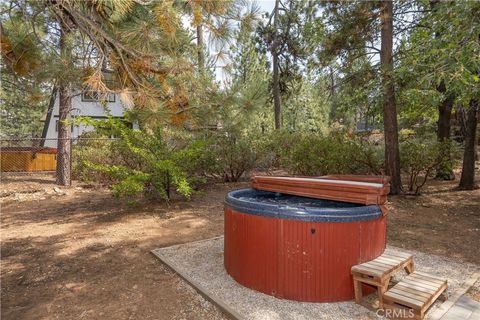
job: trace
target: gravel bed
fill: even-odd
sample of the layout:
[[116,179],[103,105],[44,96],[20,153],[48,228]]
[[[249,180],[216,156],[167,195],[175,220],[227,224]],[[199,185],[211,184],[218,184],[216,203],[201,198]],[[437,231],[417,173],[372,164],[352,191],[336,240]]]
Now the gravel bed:
[[[152,252],[180,273],[191,279],[194,285],[202,287],[206,295],[215,300],[219,300],[245,319],[257,320],[322,319],[379,319],[373,308],[376,302],[375,295],[370,295],[365,298],[365,304],[371,308],[358,305],[351,301],[335,303],[307,303],[278,299],[241,286],[227,274],[223,266],[223,237],[157,249]],[[480,268],[475,265],[448,258],[415,251],[407,251],[396,247],[388,246],[389,249],[400,252],[407,252],[414,255],[415,269],[424,272],[443,278],[447,278],[449,285],[448,291],[450,296],[457,289]],[[427,314],[427,320],[429,314],[433,313],[440,303],[437,301]],[[400,280],[400,276],[394,280]]]

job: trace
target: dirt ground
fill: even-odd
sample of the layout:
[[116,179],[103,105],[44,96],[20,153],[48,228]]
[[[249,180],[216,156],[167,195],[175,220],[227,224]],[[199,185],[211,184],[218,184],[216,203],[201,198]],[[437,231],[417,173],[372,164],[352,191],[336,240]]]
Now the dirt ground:
[[[223,235],[222,201],[227,191],[245,186],[249,183],[215,184],[194,196],[190,201],[174,200],[169,205],[143,202],[131,203],[114,199],[107,190],[79,184],[67,189],[54,188],[51,176],[38,176],[28,178],[2,178],[1,241],[1,319],[224,319],[222,313],[187,286],[172,272],[164,267],[149,251],[155,248]],[[454,191],[457,181],[449,182],[432,181],[424,194],[417,197],[405,196],[389,197],[388,243],[392,245],[460,259],[480,265],[480,191]],[[478,298],[478,289],[470,294]]]

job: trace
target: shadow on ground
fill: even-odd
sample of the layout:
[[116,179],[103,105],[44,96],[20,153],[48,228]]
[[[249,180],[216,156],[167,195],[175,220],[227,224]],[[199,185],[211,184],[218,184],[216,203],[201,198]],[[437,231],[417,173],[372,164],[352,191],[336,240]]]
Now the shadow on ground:
[[[147,202],[133,204],[115,199],[107,191],[93,189],[83,192],[50,199],[9,203],[2,206],[1,291],[1,319],[222,319],[223,315],[153,257],[149,251],[159,247],[214,237],[223,234],[223,198],[229,190],[246,187],[248,183],[212,185],[189,201],[174,200],[169,205]],[[480,190],[441,192],[445,189],[452,189],[455,183],[434,182],[424,195],[417,197],[390,197],[388,223],[388,244],[399,247],[458,258],[464,261],[480,264],[477,250],[471,249],[479,247],[480,231]]]
[[86,194],[73,198],[50,202],[39,201],[6,206],[2,213],[2,267],[1,271],[2,289],[1,319],[223,319],[223,315],[212,305],[202,298],[151,255],[150,249],[217,236],[223,234],[222,199],[229,188],[238,188],[238,184],[210,188],[205,196],[200,195],[191,202],[173,201],[170,205],[149,203],[130,205],[112,198],[109,194]]

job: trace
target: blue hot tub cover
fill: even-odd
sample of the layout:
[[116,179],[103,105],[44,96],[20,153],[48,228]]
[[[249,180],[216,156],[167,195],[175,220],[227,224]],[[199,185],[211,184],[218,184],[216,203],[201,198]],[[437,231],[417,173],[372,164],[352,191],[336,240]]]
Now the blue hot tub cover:
[[334,201],[291,195],[248,188],[233,191],[227,194],[225,201],[226,205],[236,211],[256,215],[277,218],[307,221],[344,222],[361,221],[379,219],[382,215],[381,208],[377,205],[364,205],[347,202]]

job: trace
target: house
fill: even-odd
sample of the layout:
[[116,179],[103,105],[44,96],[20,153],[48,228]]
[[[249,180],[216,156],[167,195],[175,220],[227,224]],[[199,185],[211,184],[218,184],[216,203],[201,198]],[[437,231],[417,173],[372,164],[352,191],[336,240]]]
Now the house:
[[[127,109],[122,103],[118,93],[109,93],[106,97],[99,94],[98,92],[89,90],[78,90],[72,98],[72,105],[71,118],[74,119],[79,116],[88,117],[93,119],[102,120],[106,119],[110,116],[120,118],[124,118],[124,114]],[[53,90],[48,111],[44,124],[42,135],[42,145],[46,147],[57,147],[59,116],[59,96],[57,90]],[[84,133],[96,129],[92,126],[83,124],[73,124],[71,127],[72,135],[72,139],[78,138]],[[132,123],[133,128],[138,127],[137,123]]]

